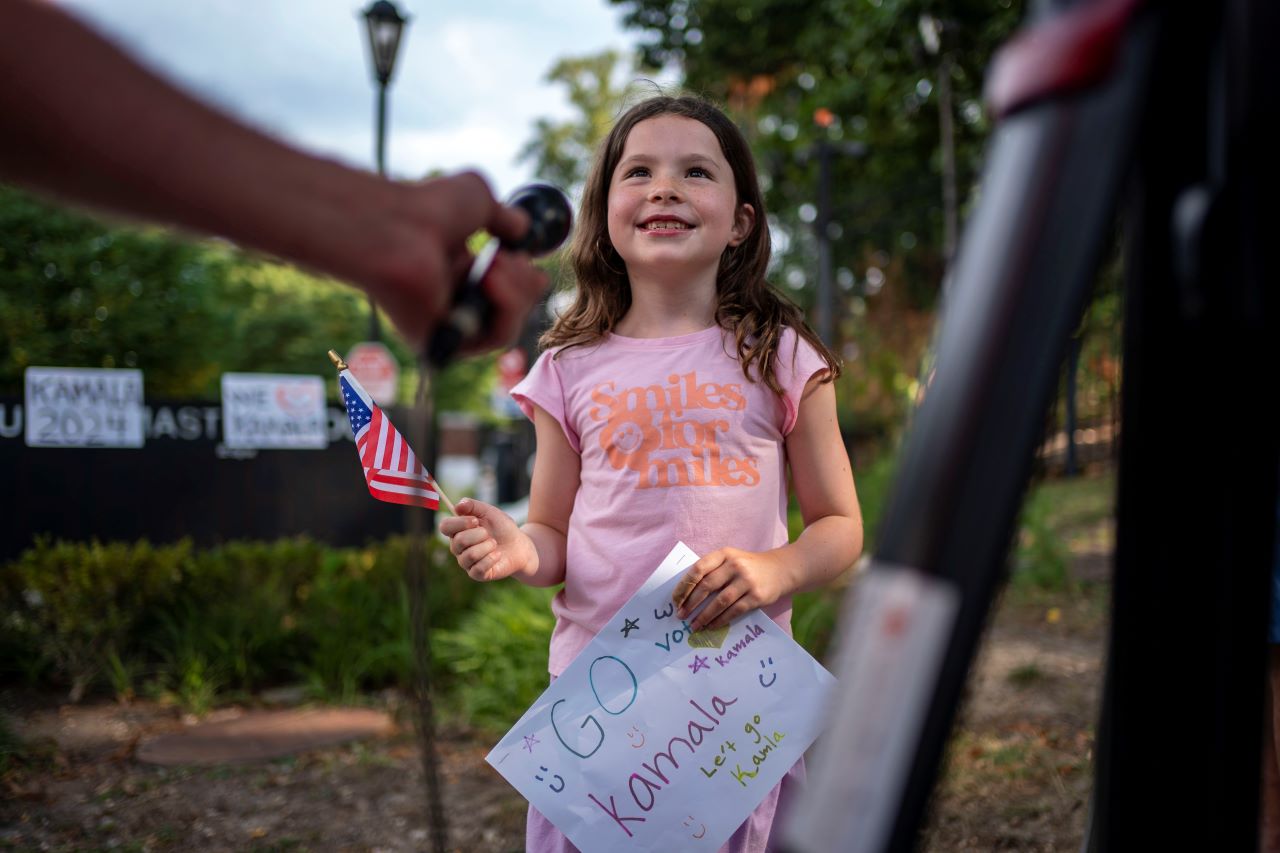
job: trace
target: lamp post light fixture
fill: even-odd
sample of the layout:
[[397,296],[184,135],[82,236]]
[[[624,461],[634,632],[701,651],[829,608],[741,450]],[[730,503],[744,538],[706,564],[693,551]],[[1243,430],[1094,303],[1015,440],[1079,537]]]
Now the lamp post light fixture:
[[386,94],[394,69],[403,30],[408,20],[390,0],[376,0],[362,12],[366,26],[374,77],[379,93],[377,120],[377,133],[376,154],[379,174],[385,174],[385,148]]
[[[385,175],[385,142],[387,91],[393,72],[404,28],[408,20],[390,0],[374,0],[362,13],[366,28],[375,81],[378,87],[375,154],[378,174]],[[370,296],[370,340],[377,341],[380,337],[379,324],[373,300]]]

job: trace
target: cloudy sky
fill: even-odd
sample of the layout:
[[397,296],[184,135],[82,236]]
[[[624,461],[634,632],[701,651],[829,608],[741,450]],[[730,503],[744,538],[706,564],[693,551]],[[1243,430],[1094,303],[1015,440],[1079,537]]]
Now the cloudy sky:
[[[411,20],[403,40],[390,92],[387,155],[388,170],[399,177],[418,177],[433,169],[479,168],[502,196],[531,178],[529,166],[515,161],[537,118],[572,116],[562,88],[545,83],[545,75],[557,58],[594,54],[610,47],[630,51],[637,37],[619,26],[622,10],[602,0],[396,0]],[[375,87],[366,50],[361,0],[64,0],[62,4],[123,45],[149,66],[247,122],[309,150],[366,168],[374,168]]]

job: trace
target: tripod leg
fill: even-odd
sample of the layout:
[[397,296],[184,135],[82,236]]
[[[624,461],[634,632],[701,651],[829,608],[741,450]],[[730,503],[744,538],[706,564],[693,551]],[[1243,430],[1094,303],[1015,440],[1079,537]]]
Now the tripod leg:
[[854,588],[855,600],[865,586],[874,594],[846,628],[837,667],[841,681],[825,746],[818,749],[811,786],[788,827],[786,841],[795,851],[912,849],[992,597],[1003,577],[1010,537],[1047,407],[1057,385],[1063,354],[1082,313],[1125,175],[1146,85],[1154,28],[1150,16],[1124,22],[1129,7],[1113,3],[1121,16],[1114,20],[1083,19],[1082,40],[1094,39],[1099,22],[1124,38],[1107,73],[1085,90],[1031,104],[1023,87],[1001,91],[1021,109],[1001,123],[989,154],[979,204],[966,229],[939,331],[935,375],[907,441],[869,577]]

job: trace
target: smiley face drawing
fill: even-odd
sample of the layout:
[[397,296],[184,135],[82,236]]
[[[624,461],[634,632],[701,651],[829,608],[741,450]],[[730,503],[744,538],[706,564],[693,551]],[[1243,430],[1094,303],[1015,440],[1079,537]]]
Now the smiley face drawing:
[[[630,731],[626,732],[628,738],[632,741],[631,746],[632,748],[637,749],[643,748],[645,741],[645,736],[640,731],[637,726],[633,726]],[[637,735],[639,738],[639,743],[635,742]]]
[[[706,829],[705,824],[698,823],[699,828],[697,832],[692,832],[691,837],[695,839],[700,839],[704,837],[706,833]],[[695,825],[696,820],[693,816],[689,816],[686,820],[682,821],[685,828],[690,828]]]
[[[759,675],[758,678],[762,686],[767,688],[772,686],[776,681],[777,677],[776,673],[768,672],[770,676],[770,680],[766,683],[764,674]],[[765,660],[761,660],[760,663],[761,667],[767,671],[767,667],[773,665],[773,661],[770,656],[767,660],[767,665]]]
[[[556,781],[548,783],[550,788],[553,792],[559,793],[564,790],[565,786],[564,778],[557,774],[551,774]],[[535,775],[535,781],[547,781],[544,777],[540,775]],[[548,772],[548,767],[542,766],[539,768],[544,772]],[[558,781],[559,787],[555,787]]]

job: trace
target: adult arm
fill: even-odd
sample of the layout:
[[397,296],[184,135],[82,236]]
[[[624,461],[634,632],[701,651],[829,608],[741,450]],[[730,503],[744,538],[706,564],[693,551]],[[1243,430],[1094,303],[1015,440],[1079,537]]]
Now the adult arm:
[[[0,178],[77,203],[226,238],[356,284],[372,295],[414,346],[420,346],[445,309],[454,283],[470,262],[464,241],[481,227],[500,237],[519,238],[528,224],[524,212],[498,204],[479,175],[467,174],[416,184],[397,183],[299,151],[218,112],[158,78],[73,17],[40,0],[9,0],[0,6]],[[545,286],[545,278],[521,256],[502,258],[486,282],[497,318],[485,344],[511,338]]]

